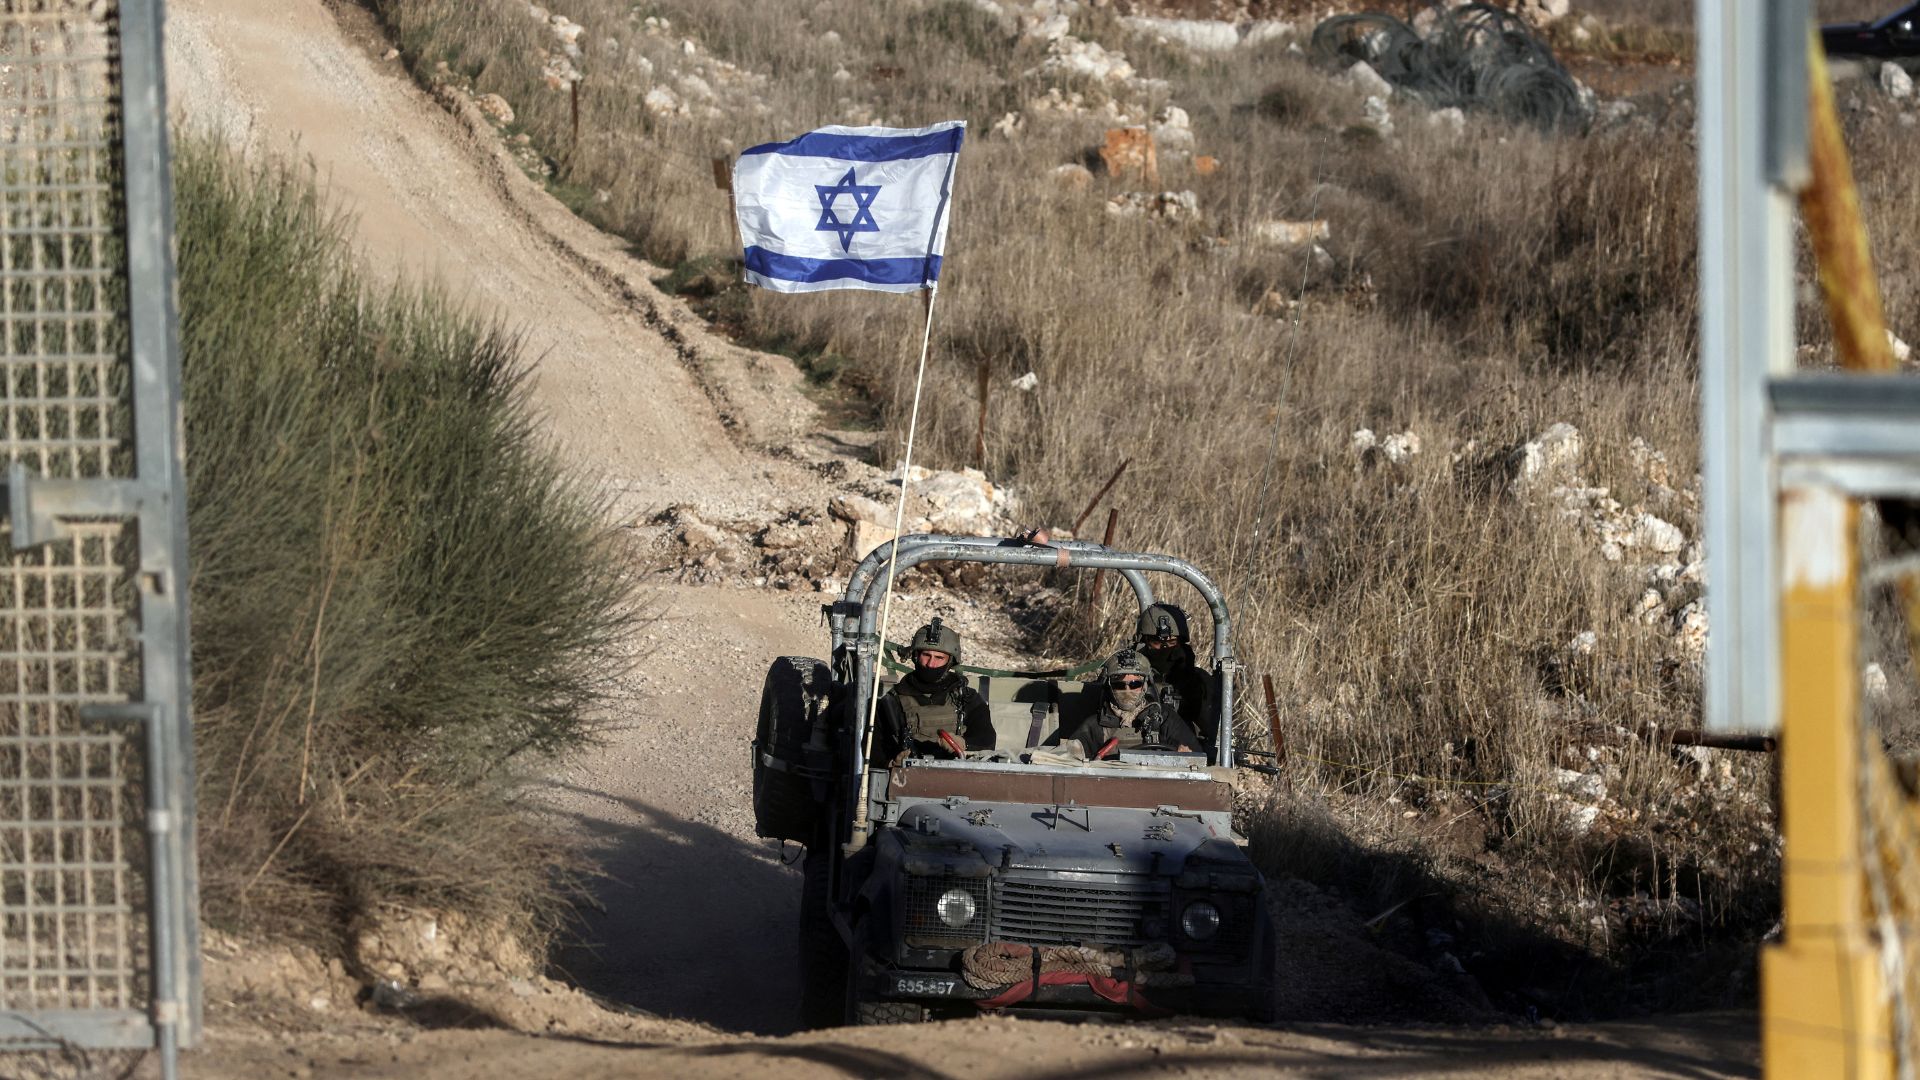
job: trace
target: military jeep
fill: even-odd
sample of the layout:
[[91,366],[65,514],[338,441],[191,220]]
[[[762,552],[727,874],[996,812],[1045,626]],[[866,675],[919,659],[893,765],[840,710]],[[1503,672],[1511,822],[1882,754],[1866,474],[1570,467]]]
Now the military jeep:
[[[1096,544],[921,534],[880,546],[852,574],[842,598],[824,609],[831,632],[831,660],[782,656],[766,675],[753,749],[755,822],[760,835],[805,845],[800,937],[803,1019],[810,1025],[908,1022],[996,1009],[1146,1015],[1180,1012],[1267,1018],[1273,998],[1274,947],[1264,885],[1232,823],[1234,673],[1229,612],[1215,584],[1195,566],[1168,556],[1110,551]],[[1204,753],[1146,747],[1094,762],[1073,747],[1048,746],[1049,735],[1072,727],[1096,708],[1092,688],[1067,671],[999,671],[961,666],[992,710],[997,745],[946,760],[919,757],[869,765],[869,708],[888,655],[877,631],[881,600],[893,576],[934,560],[1111,570],[1126,580],[1142,609],[1155,602],[1149,573],[1183,578],[1203,596],[1212,616],[1210,747]]]

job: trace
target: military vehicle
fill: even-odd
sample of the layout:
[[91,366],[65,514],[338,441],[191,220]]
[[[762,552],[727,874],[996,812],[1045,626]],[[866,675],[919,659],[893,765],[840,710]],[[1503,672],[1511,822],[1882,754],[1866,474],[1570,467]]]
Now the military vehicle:
[[[830,659],[779,657],[766,675],[754,745],[754,807],[759,835],[805,844],[800,943],[804,1019],[811,1025],[911,1022],[998,1009],[1153,1016],[1173,1012],[1267,1018],[1273,998],[1274,945],[1264,883],[1232,824],[1234,660],[1228,609],[1216,585],[1193,565],[1169,556],[1111,551],[1096,544],[918,534],[879,547],[852,573],[842,599],[823,608],[831,633]],[[1155,601],[1149,575],[1170,575],[1193,585],[1211,611],[1211,709],[1205,752],[1145,746],[1091,761],[1078,745],[1048,746],[1048,737],[1092,713],[1097,685],[1074,678],[1080,671],[1020,672],[961,667],[990,705],[998,738],[993,750],[869,763],[869,723],[878,667],[888,667],[876,624],[891,577],[936,560],[1106,570],[1125,579],[1143,611]]]

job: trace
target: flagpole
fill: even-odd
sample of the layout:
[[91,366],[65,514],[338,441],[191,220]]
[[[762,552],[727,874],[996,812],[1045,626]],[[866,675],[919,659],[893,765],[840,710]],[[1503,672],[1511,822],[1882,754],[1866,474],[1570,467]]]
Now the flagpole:
[[917,428],[938,283],[931,281],[923,294],[926,302],[926,317],[901,468],[900,493],[888,562],[887,581],[879,624],[879,637],[869,691],[869,702],[860,774],[861,782],[854,827],[853,847],[863,846],[869,818],[868,802],[871,774],[869,766],[876,727],[879,684],[885,650],[897,567],[892,563],[904,525],[904,514],[908,499],[911,461]]

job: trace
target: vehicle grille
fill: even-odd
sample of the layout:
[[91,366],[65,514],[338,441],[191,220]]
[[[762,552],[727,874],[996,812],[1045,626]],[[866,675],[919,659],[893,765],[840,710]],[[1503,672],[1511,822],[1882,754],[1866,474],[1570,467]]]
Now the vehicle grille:
[[1169,900],[1165,882],[1152,880],[1083,882],[1041,881],[1003,878],[996,882],[990,935],[993,939],[1034,944],[1081,944],[1136,945],[1165,938],[1168,921]]

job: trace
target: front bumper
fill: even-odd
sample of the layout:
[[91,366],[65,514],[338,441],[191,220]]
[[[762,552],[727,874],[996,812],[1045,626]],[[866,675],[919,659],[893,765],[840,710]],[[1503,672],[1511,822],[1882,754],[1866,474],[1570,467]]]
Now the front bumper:
[[970,1006],[987,1012],[1005,1008],[1039,1007],[1145,1016],[1180,1013],[1213,1016],[1264,1017],[1269,1013],[1274,990],[1271,982],[1252,979],[1209,980],[1197,977],[1192,985],[1154,985],[1150,974],[1144,986],[1122,979],[1052,973],[1006,986],[983,990],[970,985],[957,971],[907,968],[868,959],[863,958],[851,976],[858,980],[862,996],[877,1000],[915,1001],[930,1008]]

